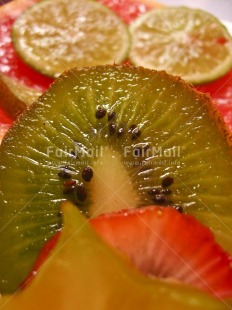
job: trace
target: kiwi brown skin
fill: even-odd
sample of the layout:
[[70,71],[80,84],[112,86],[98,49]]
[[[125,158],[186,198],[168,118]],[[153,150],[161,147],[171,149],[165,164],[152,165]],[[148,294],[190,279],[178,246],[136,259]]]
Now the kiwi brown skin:
[[[173,166],[165,167],[170,173],[170,177],[174,176],[174,183],[170,187],[172,194],[167,198],[174,204],[182,204],[184,212],[195,214],[214,230],[217,239],[228,251],[232,251],[229,241],[231,237],[232,213],[229,203],[232,197],[229,185],[231,165],[231,136],[223,120],[209,96],[196,91],[178,77],[173,77],[163,72],[141,68],[114,65],[90,68],[74,69],[64,72],[38,100],[27,110],[20,115],[4,139],[0,149],[0,178],[4,180],[0,193],[0,206],[2,215],[0,219],[0,264],[1,292],[8,293],[17,290],[18,285],[27,275],[40,249],[46,240],[60,228],[60,203],[67,199],[72,200],[86,215],[93,216],[90,210],[95,199],[93,185],[96,180],[98,166],[93,166],[91,159],[85,166],[77,167],[72,160],[71,167],[76,169],[67,172],[79,185],[83,184],[88,196],[83,202],[73,192],[69,195],[64,194],[64,184],[66,180],[59,176],[60,172],[67,169],[57,163],[58,158],[45,156],[47,147],[51,145],[57,149],[63,149],[67,146],[72,146],[78,141],[87,147],[101,145],[111,147],[117,154],[121,154],[124,146],[143,142],[171,147],[177,143],[187,145],[181,160],[186,161],[185,165],[177,169]],[[126,191],[133,192],[118,203],[118,208],[139,207],[152,204],[154,198],[148,194],[149,190],[162,185],[164,167],[150,167],[149,178],[144,179],[142,170],[131,166],[121,168],[116,165],[117,174],[126,170],[132,181],[132,189]],[[123,136],[109,136],[107,114],[115,111],[117,126],[124,128]],[[225,215],[228,219],[228,230],[207,223],[209,213],[216,214],[217,220],[223,220]],[[189,196],[185,184],[193,190],[198,181],[205,191],[196,189],[196,193],[203,202]],[[89,165],[93,171],[93,176],[90,182],[85,182],[81,176],[83,169]],[[131,139],[131,126],[145,124],[136,140]],[[103,105],[107,111],[103,118],[96,119],[96,110]],[[201,152],[200,143],[208,143],[209,151]],[[113,173],[113,169],[106,160],[106,170]],[[197,125],[192,121],[189,125],[185,124],[192,116]],[[104,198],[104,190],[96,192]],[[135,202],[132,198],[134,191],[137,195]],[[220,191],[211,186],[215,182]],[[88,140],[83,137],[82,132],[88,135]],[[219,174],[219,182],[215,174],[215,169]],[[74,159],[71,154],[67,162]],[[207,168],[207,174],[201,173]],[[199,158],[203,164],[199,166]],[[187,116],[183,113],[187,109]],[[182,129],[178,136],[178,129]],[[185,173],[185,169],[192,171]],[[190,133],[194,143],[190,139]],[[207,166],[209,160],[211,165]]]

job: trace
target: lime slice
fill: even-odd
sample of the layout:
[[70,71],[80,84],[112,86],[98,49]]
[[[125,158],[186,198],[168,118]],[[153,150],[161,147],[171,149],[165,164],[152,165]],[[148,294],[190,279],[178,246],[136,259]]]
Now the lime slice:
[[10,128],[10,125],[8,124],[0,124],[0,145],[1,143],[1,142],[9,128]]
[[219,20],[207,12],[197,9],[193,9],[185,7],[164,7],[149,12],[141,16],[131,24],[130,29],[132,40],[131,53],[130,55],[131,61],[137,65],[160,70],[165,70],[169,73],[180,76],[190,83],[199,84],[214,80],[228,72],[232,66],[232,39],[226,28],[221,24]]
[[5,75],[1,73],[0,74],[0,107],[7,112],[8,115],[13,119],[17,118],[17,116],[38,98],[41,94],[41,92],[36,90],[32,88],[30,88],[24,85],[18,81]]
[[116,63],[120,63],[127,57],[130,43],[129,31],[123,21],[111,10],[98,2],[82,0],[77,1],[69,0],[47,0],[34,5],[18,18],[13,26],[12,35],[15,48],[24,61],[37,70],[46,75],[57,77],[65,70],[72,67],[81,67]]

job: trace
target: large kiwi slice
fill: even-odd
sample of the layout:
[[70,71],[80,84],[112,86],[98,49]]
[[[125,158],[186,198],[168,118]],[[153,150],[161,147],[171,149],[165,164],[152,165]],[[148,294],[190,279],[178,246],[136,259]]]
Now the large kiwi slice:
[[232,253],[232,207],[231,174],[232,170],[231,137],[225,128],[222,120],[208,96],[197,92],[178,78],[170,76],[165,73],[147,69],[124,66],[104,66],[84,69],[73,69],[64,73],[36,103],[18,119],[3,141],[0,150],[1,181],[0,200],[1,213],[0,224],[1,228],[0,241],[0,266],[1,292],[11,292],[17,289],[18,285],[28,273],[41,246],[59,227],[60,219],[59,207],[62,200],[70,199],[88,216],[94,216],[100,213],[128,207],[138,207],[152,204],[171,205],[185,212],[194,214],[212,228],[219,242]]

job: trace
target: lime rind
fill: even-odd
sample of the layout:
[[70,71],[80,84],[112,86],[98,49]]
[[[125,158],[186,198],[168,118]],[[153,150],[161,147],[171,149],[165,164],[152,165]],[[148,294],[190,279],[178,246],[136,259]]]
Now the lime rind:
[[48,76],[57,77],[64,71],[73,67],[81,67],[110,64],[121,64],[128,56],[130,48],[130,34],[127,26],[118,15],[102,4],[94,1],[83,1],[59,0],[55,2],[48,0],[36,4],[25,11],[15,22],[12,29],[12,39],[16,51],[23,60],[27,64],[43,74]]
[[[132,38],[130,58],[132,63],[152,69],[161,70],[166,70],[168,73],[180,76],[187,81],[194,84],[200,84],[212,81],[226,74],[232,67],[232,40],[231,36],[224,25],[214,16],[206,12],[199,9],[193,9],[185,7],[163,7],[144,14],[137,18],[130,26],[131,38]],[[224,44],[216,44],[222,37],[226,41]]]

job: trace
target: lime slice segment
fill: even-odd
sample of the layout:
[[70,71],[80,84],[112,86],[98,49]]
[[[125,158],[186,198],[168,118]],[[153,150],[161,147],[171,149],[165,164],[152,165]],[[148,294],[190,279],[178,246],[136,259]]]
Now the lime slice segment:
[[20,82],[1,73],[0,74],[0,108],[6,111],[9,116],[13,119],[16,119],[19,114],[20,114],[39,97],[42,93],[39,91],[28,87],[24,85]]
[[131,24],[130,29],[132,38],[130,59],[137,65],[160,70],[166,70],[168,73],[180,76],[190,83],[199,84],[211,81],[218,78],[228,72],[232,66],[232,39],[229,33],[219,20],[207,12],[197,9],[193,9],[185,7],[164,7],[149,12],[141,16]]
[[128,28],[120,18],[111,10],[98,2],[82,0],[78,1],[68,0],[51,1],[47,0],[34,5],[18,18],[13,26],[12,35],[15,49],[25,62],[37,70],[46,75],[56,77],[65,70],[72,67],[81,67],[117,63],[121,63],[128,55],[130,38]]

